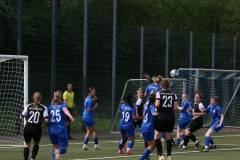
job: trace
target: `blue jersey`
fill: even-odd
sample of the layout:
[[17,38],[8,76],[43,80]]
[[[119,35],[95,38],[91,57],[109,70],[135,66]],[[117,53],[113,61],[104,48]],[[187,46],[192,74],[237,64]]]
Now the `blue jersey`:
[[148,105],[145,105],[144,108],[144,117],[143,122],[140,129],[141,131],[141,133],[147,132],[153,130],[153,126],[156,119],[156,117],[155,117],[151,114],[155,112],[155,106],[152,104],[151,103],[148,109]]
[[180,119],[184,119],[188,120],[191,119],[191,112],[186,111],[191,108],[191,105],[189,101],[187,100],[185,100],[182,104],[183,110],[181,110],[180,117]]
[[145,93],[147,93],[147,103],[149,100],[149,98],[152,92],[153,93],[158,91],[162,91],[162,89],[159,85],[153,84],[149,84],[145,90]]
[[93,116],[94,114],[94,110],[93,110],[89,112],[88,109],[89,108],[93,108],[94,106],[94,102],[92,98],[88,96],[87,96],[84,103],[84,107],[83,116]]
[[122,104],[119,110],[120,113],[121,111],[121,118],[119,124],[120,128],[123,129],[134,129],[134,121],[132,116],[135,115],[136,115],[136,110],[134,106],[130,106],[130,105],[123,103],[125,104]]
[[61,104],[57,105],[52,104],[48,106],[49,122],[49,131],[56,132],[60,132],[58,131],[62,129],[66,130],[66,115],[63,111],[63,108],[67,108],[67,104],[65,103],[59,103]]
[[210,111],[212,118],[213,122],[211,123],[215,123],[216,121],[220,121],[221,117],[222,113],[223,114],[220,106],[218,105],[214,106],[210,105],[206,108],[205,112],[209,113]]

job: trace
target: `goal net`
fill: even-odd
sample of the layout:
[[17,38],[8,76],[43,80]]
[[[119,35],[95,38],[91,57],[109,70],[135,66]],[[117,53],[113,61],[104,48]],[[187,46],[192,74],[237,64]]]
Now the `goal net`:
[[[210,103],[210,98],[213,94],[219,97],[219,101],[218,103],[221,107],[224,114],[226,115],[224,120],[225,126],[234,127],[240,127],[240,105],[239,101],[240,95],[239,91],[240,77],[240,71],[236,70],[225,70],[213,69],[193,68],[179,68],[180,73],[179,78],[186,78],[186,93],[190,95],[188,100],[193,103],[194,97],[195,92],[201,92],[203,95],[203,103],[206,108]],[[204,126],[209,126],[212,121],[211,115],[204,116]]]
[[[122,102],[126,96],[126,95],[130,93],[130,94],[135,95],[136,91],[140,88],[142,88],[143,94],[148,84],[151,84],[145,80],[147,79],[129,79],[126,83],[124,88],[123,91],[115,116],[114,121],[112,124],[111,131],[112,133],[117,132],[119,132],[119,123],[120,117],[118,113],[120,107],[122,103]],[[176,93],[179,99],[179,103],[181,104],[181,98],[182,94],[186,92],[186,79],[184,78],[168,78],[168,79],[170,82],[170,90]],[[143,101],[143,105],[146,101],[146,98],[143,97],[142,99]],[[176,116],[176,120],[178,119],[179,115],[177,112]]]
[[24,140],[23,137],[23,126],[24,128],[23,120],[19,118],[24,106],[26,106],[28,97],[28,56],[6,55],[0,55],[0,145],[3,146],[23,145]]

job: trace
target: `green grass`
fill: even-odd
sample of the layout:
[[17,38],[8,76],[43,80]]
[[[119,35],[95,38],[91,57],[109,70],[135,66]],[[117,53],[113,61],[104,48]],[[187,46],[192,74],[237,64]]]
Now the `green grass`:
[[[108,159],[121,160],[135,160],[139,159],[142,154],[144,150],[144,144],[142,140],[136,137],[136,141],[134,146],[132,150],[133,155],[122,154],[124,155],[117,155],[118,147],[118,141],[119,139],[115,134],[114,137],[104,138],[99,137],[99,143],[103,150],[99,151],[93,149],[93,141],[91,138],[88,145],[90,150],[86,151],[81,149],[83,142],[83,136],[81,139],[69,140],[69,147],[67,153],[61,156],[61,160],[81,160],[85,159],[92,160],[104,160]],[[202,143],[198,150],[193,150],[194,146],[193,141],[189,143],[187,151],[179,151],[178,148],[173,148],[172,153],[172,160],[204,160],[208,159],[215,160],[224,160],[228,159],[233,160],[239,160],[240,144],[240,134],[236,132],[225,132],[219,133],[214,135],[213,138],[214,141],[217,146],[217,149],[211,150],[208,153],[198,152],[203,148],[204,144],[204,133],[196,133],[197,138]],[[23,159],[23,147],[4,147],[0,146],[0,151],[1,159],[5,159],[16,160]],[[37,156],[36,160],[50,160],[51,156],[52,146],[49,140],[42,140],[41,143],[39,152]],[[156,160],[159,158],[154,151],[150,155],[152,160]],[[163,146],[163,151],[166,156],[166,148],[167,147]]]

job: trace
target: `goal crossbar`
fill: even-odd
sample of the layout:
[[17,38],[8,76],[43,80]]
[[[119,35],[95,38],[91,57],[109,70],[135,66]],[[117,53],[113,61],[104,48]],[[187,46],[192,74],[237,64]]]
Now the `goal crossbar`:
[[[112,133],[115,130],[117,121],[119,117],[119,113],[118,112],[123,100],[126,95],[127,89],[130,92],[134,93],[138,88],[143,88],[143,91],[145,91],[146,86],[151,83],[147,82],[146,83],[146,79],[129,79],[125,84],[120,101],[117,109],[116,112],[113,123],[112,122],[111,131]],[[173,82],[177,83],[181,83],[180,90],[181,90],[178,96],[180,96],[184,93],[186,93],[186,78],[165,78],[167,79],[171,82],[169,83],[173,83]],[[135,83],[133,88],[132,89],[130,85],[128,88],[129,82]]]

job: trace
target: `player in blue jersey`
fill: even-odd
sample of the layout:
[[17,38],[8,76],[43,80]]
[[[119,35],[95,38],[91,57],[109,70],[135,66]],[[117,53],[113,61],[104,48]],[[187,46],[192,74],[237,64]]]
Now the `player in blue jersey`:
[[41,139],[42,131],[41,125],[44,120],[44,122],[47,127],[49,122],[48,115],[47,107],[41,104],[40,103],[42,99],[41,95],[39,92],[35,92],[33,95],[33,103],[32,103],[25,107],[20,117],[21,118],[25,117],[26,123],[24,127],[24,132],[23,134],[25,143],[23,152],[24,154],[24,160],[28,160],[30,147],[31,141],[32,138],[34,142],[34,145],[32,151],[32,156],[31,160],[33,160],[36,158],[39,148],[39,144]]
[[85,98],[84,107],[83,115],[82,119],[86,127],[87,131],[86,136],[85,134],[84,144],[82,148],[82,149],[87,150],[89,149],[87,145],[89,140],[89,138],[93,132],[93,136],[94,142],[95,144],[94,149],[99,150],[103,149],[99,146],[98,141],[98,130],[96,126],[95,122],[93,118],[94,114],[94,110],[98,107],[98,103],[95,103],[95,102],[97,99],[96,92],[95,88],[91,87],[90,87],[87,92],[87,97]]
[[162,91],[156,93],[156,98],[155,105],[156,109],[158,112],[158,116],[156,121],[155,122],[154,126],[155,132],[159,132],[158,133],[154,135],[156,149],[159,156],[159,160],[165,160],[165,158],[163,155],[162,149],[162,145],[160,139],[161,133],[165,131],[167,150],[167,160],[171,160],[172,145],[171,138],[175,123],[175,116],[174,112],[177,111],[179,105],[178,102],[177,95],[171,91],[169,90],[170,86],[170,82],[166,79],[163,79],[161,83]]
[[154,82],[150,84],[149,84],[145,90],[144,97],[147,97],[146,102],[147,104],[148,102],[148,100],[150,96],[150,94],[158,91],[161,91],[162,89],[160,86],[160,84],[162,80],[162,76],[159,75],[155,77],[154,75],[152,79],[151,79],[147,78],[148,81],[152,81],[151,80]]
[[202,128],[203,124],[203,116],[207,115],[206,114],[204,105],[202,104],[203,96],[201,93],[196,93],[195,96],[194,101],[194,105],[192,109],[192,114],[193,118],[192,118],[190,123],[186,130],[185,131],[185,135],[183,147],[179,149],[183,151],[187,149],[187,146],[189,142],[189,138],[190,139],[195,143],[195,148],[193,149],[197,149],[200,143],[196,138],[194,134],[192,133],[194,132],[201,128]]
[[154,105],[155,101],[155,97],[156,93],[152,93],[149,98],[149,102],[146,106],[145,104],[143,114],[144,115],[143,122],[140,129],[144,140],[148,145],[140,159],[141,160],[150,159],[149,156],[149,155],[153,150],[155,148],[154,135],[154,131],[153,126],[156,119],[156,116],[159,114],[155,111],[155,107]]
[[54,150],[52,152],[52,160],[59,160],[60,158],[60,154],[64,154],[67,152],[68,146],[68,136],[66,122],[66,114],[69,118],[70,117],[71,122],[75,121],[74,120],[74,119],[70,113],[67,108],[67,104],[61,101],[62,97],[62,92],[60,91],[55,91],[53,97],[51,104],[48,107],[49,121],[50,119],[48,130],[50,139],[53,145]]
[[[216,145],[215,145],[211,136],[211,135],[220,131],[224,126],[224,115],[221,108],[217,103],[219,98],[216,96],[212,96],[210,101],[210,105],[206,108],[205,112],[207,113],[211,113],[212,119],[212,124],[208,131],[206,132],[205,137],[205,148],[201,151],[206,152],[210,151],[208,150],[214,148],[216,148]],[[211,146],[208,145],[211,144]]]
[[188,96],[187,94],[183,94],[182,97],[182,106],[178,106],[178,110],[180,110],[181,111],[179,121],[178,119],[177,130],[177,141],[176,146],[179,146],[180,144],[180,139],[184,140],[184,135],[183,130],[188,124],[189,126],[189,124],[191,120],[191,112],[188,110],[191,109],[191,105],[189,101],[188,100]]
[[121,104],[119,111],[119,114],[121,114],[121,118],[119,124],[120,128],[121,138],[119,141],[119,147],[118,154],[123,154],[123,152],[122,147],[123,149],[123,144],[125,144],[127,139],[129,140],[126,153],[128,154],[132,154],[131,151],[132,147],[134,146],[135,138],[134,120],[140,120],[143,118],[141,117],[137,117],[136,112],[136,110],[134,106],[134,102],[133,95],[129,94],[128,93],[125,99],[125,103]]

